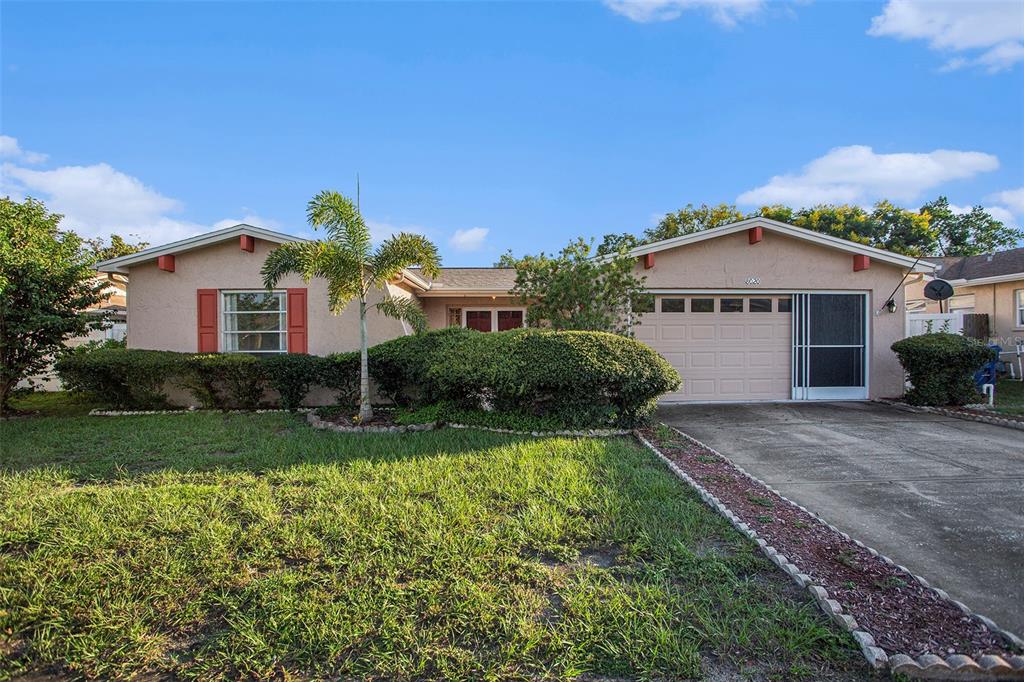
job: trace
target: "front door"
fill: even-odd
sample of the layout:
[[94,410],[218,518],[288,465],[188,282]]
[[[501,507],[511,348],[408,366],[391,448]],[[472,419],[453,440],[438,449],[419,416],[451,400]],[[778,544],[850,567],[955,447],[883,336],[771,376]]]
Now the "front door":
[[798,400],[867,399],[867,344],[866,294],[838,294],[797,294],[793,296],[792,398]]

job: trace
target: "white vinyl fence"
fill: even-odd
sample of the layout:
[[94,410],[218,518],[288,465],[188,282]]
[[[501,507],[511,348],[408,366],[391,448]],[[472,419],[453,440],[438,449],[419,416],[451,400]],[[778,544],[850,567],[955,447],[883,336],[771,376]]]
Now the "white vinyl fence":
[[964,312],[954,311],[947,313],[907,313],[907,336],[914,336],[928,333],[941,332],[958,334],[962,333]]

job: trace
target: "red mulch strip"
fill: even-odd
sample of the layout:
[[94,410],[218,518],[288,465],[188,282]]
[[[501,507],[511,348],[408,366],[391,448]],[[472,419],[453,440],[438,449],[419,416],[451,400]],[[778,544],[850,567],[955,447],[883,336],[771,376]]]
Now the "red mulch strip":
[[1016,652],[1011,643],[989,630],[979,620],[965,615],[953,604],[917,582],[911,575],[888,564],[739,471],[728,461],[679,436],[667,442],[659,440],[652,428],[640,432],[672,461],[724,504],[771,545],[820,585],[855,618],[860,628],[869,632],[879,646],[891,655],[901,653],[915,657],[928,653],[944,657],[957,652],[975,657],[985,654],[1006,654]]
[[1004,419],[1020,422],[1024,422],[1024,415],[1018,415],[1014,414],[997,412],[992,410],[977,409],[964,407],[950,407],[949,409],[965,413],[974,416],[994,417]]

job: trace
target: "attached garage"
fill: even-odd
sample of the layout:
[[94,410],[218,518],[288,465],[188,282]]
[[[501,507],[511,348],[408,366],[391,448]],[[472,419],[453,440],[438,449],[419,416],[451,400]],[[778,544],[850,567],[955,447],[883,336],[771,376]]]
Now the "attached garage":
[[901,395],[904,374],[889,346],[905,335],[902,280],[907,273],[931,268],[915,259],[768,220],[754,219],[640,247],[631,253],[637,257],[637,274],[643,276],[654,301],[653,309],[642,314],[633,334],[663,355],[678,370],[684,381],[679,392],[664,396],[665,401],[745,401],[861,399]]

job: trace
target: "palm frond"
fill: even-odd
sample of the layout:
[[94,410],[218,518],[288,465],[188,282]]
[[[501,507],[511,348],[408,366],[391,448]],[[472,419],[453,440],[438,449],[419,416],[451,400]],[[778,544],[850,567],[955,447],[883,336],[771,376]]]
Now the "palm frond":
[[325,190],[318,193],[307,205],[307,219],[314,228],[324,228],[331,240],[335,241],[351,252],[353,257],[365,260],[369,258],[372,244],[371,236],[363,218],[352,201],[340,193],[332,190]]
[[387,298],[377,303],[375,307],[381,314],[394,319],[403,320],[411,325],[415,333],[419,334],[426,330],[428,322],[425,312],[416,300],[400,298]]
[[379,287],[396,276],[405,268],[418,265],[424,274],[433,278],[439,273],[440,261],[436,246],[432,242],[422,235],[406,233],[400,233],[385,240],[369,260],[375,282]]
[[306,283],[317,277],[328,279],[360,279],[359,261],[351,258],[351,254],[334,242],[324,241],[313,241],[309,242],[289,242],[278,247],[267,256],[261,269],[266,288],[273,288],[287,274],[299,274]]

